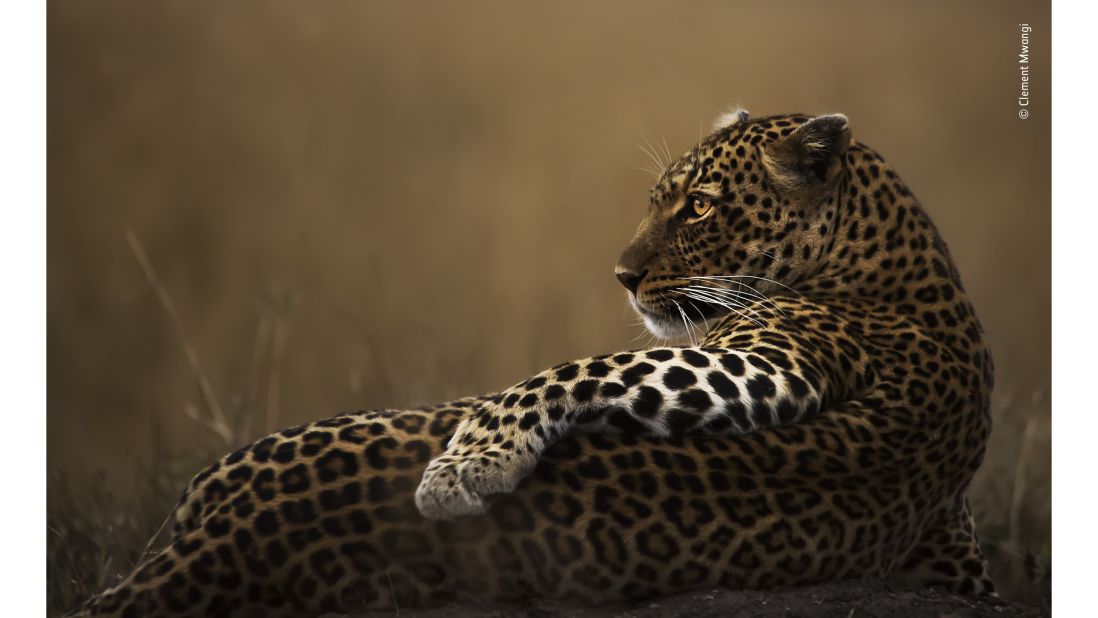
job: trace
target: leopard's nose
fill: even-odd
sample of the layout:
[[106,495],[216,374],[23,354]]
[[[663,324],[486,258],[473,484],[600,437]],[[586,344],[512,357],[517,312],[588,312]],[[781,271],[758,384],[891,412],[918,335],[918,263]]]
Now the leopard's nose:
[[647,270],[640,273],[636,273],[626,269],[622,269],[618,268],[615,273],[617,278],[625,288],[635,295],[639,286],[639,285],[647,273]]

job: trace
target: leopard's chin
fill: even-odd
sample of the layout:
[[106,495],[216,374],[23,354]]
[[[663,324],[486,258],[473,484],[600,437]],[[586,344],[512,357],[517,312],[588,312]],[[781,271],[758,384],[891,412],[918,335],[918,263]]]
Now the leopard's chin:
[[[721,316],[711,315],[711,310],[702,311],[695,306],[684,307],[682,314],[673,306],[654,306],[640,302],[634,294],[630,294],[629,298],[632,308],[642,319],[647,330],[660,340],[670,340],[681,339],[694,341],[699,340],[708,330],[714,319]],[[697,314],[690,316],[690,311]]]

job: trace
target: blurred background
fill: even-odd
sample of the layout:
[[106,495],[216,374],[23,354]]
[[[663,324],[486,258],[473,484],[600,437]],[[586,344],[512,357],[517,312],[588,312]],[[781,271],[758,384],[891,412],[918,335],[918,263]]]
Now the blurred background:
[[[611,270],[644,210],[650,180],[638,144],[667,142],[675,153],[687,149],[718,113],[738,104],[755,114],[843,112],[850,117],[855,138],[880,150],[919,196],[949,244],[990,338],[997,366],[994,435],[985,465],[970,494],[1004,596],[1038,599],[1049,574],[1050,415],[1049,5],[1041,2],[482,2],[49,1],[48,448],[51,569],[86,569],[49,575],[58,606],[70,602],[63,582],[123,572],[204,458],[275,429],[351,409],[411,406],[500,388],[562,360],[630,347],[639,330]],[[1017,118],[1019,23],[1032,24],[1031,117]]]

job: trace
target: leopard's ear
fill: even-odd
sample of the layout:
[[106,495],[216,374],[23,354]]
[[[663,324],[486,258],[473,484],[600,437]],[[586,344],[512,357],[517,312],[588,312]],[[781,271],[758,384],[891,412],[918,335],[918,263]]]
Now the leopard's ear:
[[831,184],[838,175],[843,158],[851,142],[851,133],[847,116],[840,114],[831,114],[814,118],[804,123],[790,134],[766,147],[763,160],[773,180],[782,188],[790,189],[822,187]]
[[750,117],[748,110],[740,108],[733,111],[722,114],[713,122],[713,131],[719,131],[727,128],[739,123],[743,123],[748,121]]

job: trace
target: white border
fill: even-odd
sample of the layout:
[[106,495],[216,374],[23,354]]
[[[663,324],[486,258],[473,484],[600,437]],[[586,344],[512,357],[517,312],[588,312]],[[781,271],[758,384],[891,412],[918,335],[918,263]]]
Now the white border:
[[[11,615],[40,615],[45,601],[45,542],[46,266],[45,247],[46,157],[46,3],[14,2],[6,4],[0,20],[0,66],[4,77],[3,170],[4,241],[0,243],[3,308],[0,324],[4,347],[0,369],[7,401],[4,426],[8,438],[1,461],[7,471],[3,514],[4,558],[0,577],[5,583],[4,611]],[[1097,66],[1092,43],[1098,22],[1093,4],[1059,0],[1053,4],[1053,275],[1053,465],[1054,539],[1065,541],[1054,545],[1054,605],[1068,616],[1092,605],[1095,546],[1094,477],[1098,469],[1098,355],[1093,323],[1096,319],[1094,256],[1098,249],[1098,201],[1095,197],[1095,138],[1090,131],[1097,101],[1093,76]]]
[[1052,105],[1053,305],[1052,309],[1053,497],[1053,606],[1063,615],[1085,615],[1094,611],[1095,550],[1095,475],[1098,470],[1098,361],[1094,324],[1098,307],[1094,267],[1098,243],[1098,205],[1095,169],[1097,143],[1089,129],[1095,115],[1095,41],[1096,13],[1094,3],[1054,1],[1052,19],[1053,92]]
[[0,513],[0,535],[4,547],[0,578],[4,583],[3,614],[27,616],[44,615],[46,599],[46,459],[46,231],[46,8],[44,2],[6,2],[0,17],[0,73],[3,77],[3,118],[0,163],[3,196],[0,250],[0,340],[3,346],[0,374],[4,403],[2,413],[5,442],[0,460],[4,474],[4,506]]

